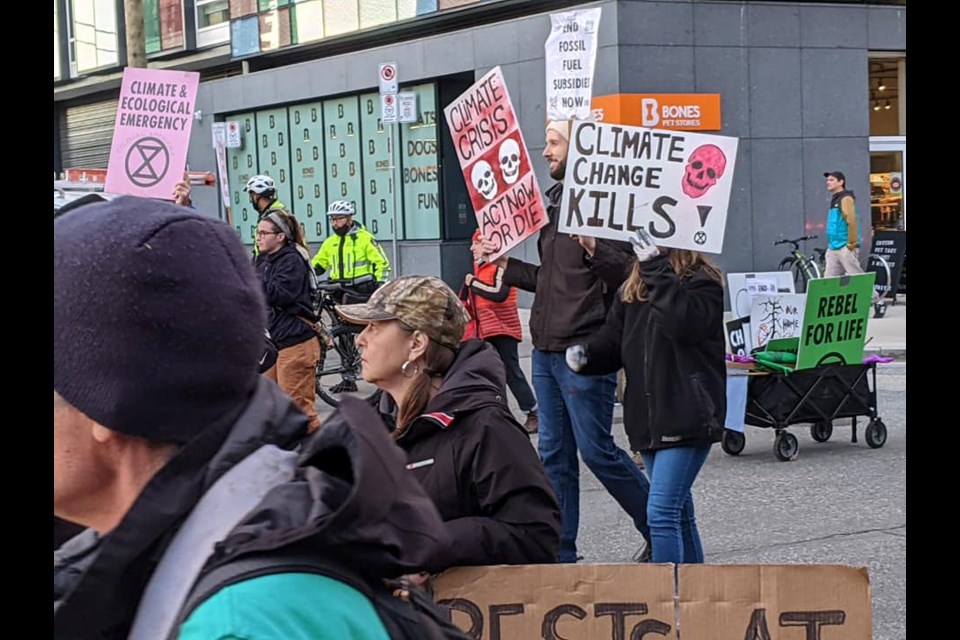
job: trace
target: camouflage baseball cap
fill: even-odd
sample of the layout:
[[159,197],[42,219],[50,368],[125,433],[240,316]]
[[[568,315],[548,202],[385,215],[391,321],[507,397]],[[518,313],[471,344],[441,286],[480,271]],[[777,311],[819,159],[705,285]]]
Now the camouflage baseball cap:
[[346,321],[357,324],[367,324],[371,322],[396,319],[408,328],[421,331],[437,343],[455,350],[459,348],[464,329],[469,317],[455,292],[439,278],[431,276],[408,276],[399,278],[386,284],[374,292],[367,303],[336,306],[337,310]]

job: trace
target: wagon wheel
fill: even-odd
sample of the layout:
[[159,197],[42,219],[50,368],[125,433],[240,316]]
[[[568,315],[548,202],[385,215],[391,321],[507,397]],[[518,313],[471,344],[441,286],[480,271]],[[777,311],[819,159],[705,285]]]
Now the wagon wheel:
[[832,435],[833,428],[831,421],[822,421],[811,425],[810,429],[811,437],[817,442],[825,442],[829,440]]
[[735,456],[740,454],[743,450],[745,446],[745,435],[741,432],[725,429],[722,436],[721,445],[722,448],[725,453]]
[[774,444],[774,453],[778,460],[783,461],[791,461],[797,458],[799,450],[799,446],[797,438],[789,432],[784,431],[777,434]]
[[887,437],[887,430],[882,420],[877,418],[869,423],[865,431],[865,438],[869,447],[874,448],[880,448],[885,444]]

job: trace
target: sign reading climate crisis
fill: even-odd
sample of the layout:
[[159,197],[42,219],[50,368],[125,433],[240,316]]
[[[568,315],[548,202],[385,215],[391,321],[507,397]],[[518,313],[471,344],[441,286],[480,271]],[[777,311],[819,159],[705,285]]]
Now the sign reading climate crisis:
[[183,178],[200,73],[127,67],[124,71],[105,186],[106,191],[145,197],[171,199],[176,184]]
[[467,185],[482,236],[490,240],[497,247],[488,259],[493,260],[502,255],[544,226],[547,219],[541,194],[505,83],[499,66],[489,72],[443,110]]
[[721,253],[738,144],[737,138],[590,122],[573,122],[564,185],[565,190],[558,226],[560,231],[617,240],[628,240],[638,228],[644,227],[658,245],[714,253]]

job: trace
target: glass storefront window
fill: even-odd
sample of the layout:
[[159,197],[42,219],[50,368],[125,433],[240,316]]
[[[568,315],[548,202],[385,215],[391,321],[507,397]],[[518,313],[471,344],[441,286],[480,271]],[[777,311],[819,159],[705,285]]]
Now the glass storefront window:
[[905,189],[904,152],[899,150],[884,150],[882,151],[871,151],[870,158],[871,220],[874,230],[905,230],[905,216],[904,195]]
[[905,58],[869,58],[870,136],[895,136],[906,135],[905,112]]
[[440,239],[438,139],[435,84],[424,84],[402,90],[414,92],[417,96],[417,122],[400,125],[402,185],[405,238],[410,239]]
[[143,0],[142,6],[144,18],[145,48],[148,54],[182,48],[184,44],[183,29],[183,5],[182,0]]
[[291,29],[295,44],[301,44],[321,39],[324,35],[324,23],[323,18],[324,4],[322,0],[313,0],[306,2],[301,2],[291,6]]

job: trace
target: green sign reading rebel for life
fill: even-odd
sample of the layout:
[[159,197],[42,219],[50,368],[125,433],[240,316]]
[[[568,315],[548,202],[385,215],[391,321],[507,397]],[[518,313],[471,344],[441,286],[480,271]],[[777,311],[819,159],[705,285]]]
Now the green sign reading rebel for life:
[[871,272],[858,275],[813,279],[809,281],[796,366],[797,370],[835,363],[844,364],[858,364],[862,361],[875,274]]

